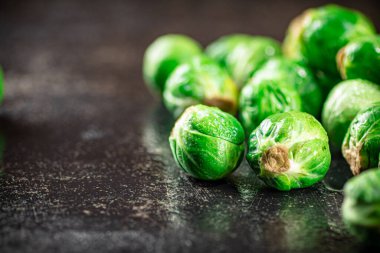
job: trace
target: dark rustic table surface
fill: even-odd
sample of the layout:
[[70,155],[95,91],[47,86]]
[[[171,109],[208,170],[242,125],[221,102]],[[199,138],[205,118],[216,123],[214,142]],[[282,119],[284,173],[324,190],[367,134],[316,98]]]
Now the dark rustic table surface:
[[[341,221],[340,208],[343,198],[339,190],[351,173],[337,152],[329,174],[323,182],[307,189],[283,193],[269,189],[256,179],[246,162],[227,179],[212,183],[193,180],[179,171],[171,156],[167,140],[173,120],[157,99],[152,96],[144,85],[141,75],[142,56],[147,45],[159,35],[172,32],[189,34],[204,45],[224,34],[238,32],[267,35],[282,40],[288,21],[307,7],[321,5],[322,1],[127,1],[0,1],[0,63],[3,67],[6,79],[5,100],[0,110],[0,252],[216,252],[252,251],[257,252],[364,252],[369,248],[351,236]],[[374,1],[354,1],[345,5],[361,10],[371,17],[379,29],[380,22],[379,5]]]

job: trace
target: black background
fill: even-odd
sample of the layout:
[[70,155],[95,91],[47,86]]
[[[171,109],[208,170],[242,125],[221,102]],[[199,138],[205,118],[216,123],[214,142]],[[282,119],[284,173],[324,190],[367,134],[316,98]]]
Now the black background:
[[[306,8],[323,4],[328,1],[79,1],[0,1],[0,63],[5,71],[6,83],[5,100],[0,109],[1,174],[0,179],[0,252],[119,252],[124,251],[145,252],[237,252],[250,250],[256,252],[356,252],[369,250],[366,245],[359,242],[348,233],[341,220],[340,209],[343,197],[338,190],[351,173],[337,151],[329,173],[324,182],[310,188],[283,193],[269,189],[256,179],[246,162],[232,175],[225,180],[213,183],[201,182],[191,179],[180,172],[172,159],[167,140],[173,121],[157,99],[152,96],[142,81],[141,67],[144,50],[157,36],[167,33],[183,33],[193,37],[205,45],[224,34],[240,32],[265,35],[282,40],[289,21]],[[351,1],[343,4],[361,10],[373,20],[378,31],[380,27],[379,4],[374,1]]]

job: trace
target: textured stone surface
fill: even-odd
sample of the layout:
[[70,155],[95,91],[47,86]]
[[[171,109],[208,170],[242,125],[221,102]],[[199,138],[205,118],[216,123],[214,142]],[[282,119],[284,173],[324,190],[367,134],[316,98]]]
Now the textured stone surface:
[[[246,162],[232,175],[225,180],[213,183],[200,182],[189,178],[179,171],[171,156],[167,139],[174,120],[144,86],[141,76],[142,55],[147,45],[158,35],[170,32],[187,33],[205,45],[222,34],[233,32],[244,32],[269,35],[281,40],[290,19],[308,6],[318,5],[318,1],[291,2],[285,1],[265,1],[258,3],[243,1],[210,1],[206,2],[182,1],[149,2],[100,1],[0,1],[0,63],[6,72],[6,98],[0,109],[0,137],[3,141],[0,183],[0,248],[1,252],[170,252],[237,252],[241,251],[270,252],[350,252],[365,251],[365,247],[349,235],[341,222],[340,207],[343,198],[341,192],[335,191],[350,174],[341,157],[336,156],[326,182],[307,189],[283,193],[268,189],[256,179]],[[364,11],[379,25],[378,7],[375,2],[361,1],[352,5]]]

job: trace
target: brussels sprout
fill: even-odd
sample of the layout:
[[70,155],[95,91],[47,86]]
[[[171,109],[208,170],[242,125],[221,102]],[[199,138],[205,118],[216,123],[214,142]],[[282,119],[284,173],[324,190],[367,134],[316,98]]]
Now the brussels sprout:
[[289,85],[294,87],[299,93],[301,97],[302,101],[303,111],[312,114],[313,116],[317,116],[321,110],[322,102],[322,96],[321,91],[316,81],[312,72],[305,66],[295,61],[288,59],[280,57],[276,57],[269,60],[253,75],[253,79],[257,82],[264,79],[271,80],[281,80]]
[[244,132],[241,125],[232,115],[223,112],[218,108],[201,105],[196,105],[188,108],[181,116],[176,123],[171,133],[169,140],[171,149],[174,157],[178,165],[188,174],[196,178],[206,180],[217,180],[224,177],[236,169],[241,162],[244,152]]
[[248,135],[266,118],[271,115],[277,113],[289,111],[302,111],[302,106],[301,99],[296,89],[285,81],[280,79],[256,79],[254,76],[249,83],[243,88],[240,95],[239,112],[240,119],[244,127],[247,134]]
[[353,233],[356,234],[363,239],[368,239],[372,238],[378,240],[380,233],[380,192],[379,188],[380,184],[380,169],[370,169],[351,179],[347,182],[344,188],[344,199],[342,209],[343,220]]
[[296,188],[302,188],[310,186],[321,180],[325,175],[329,168],[331,160],[331,155],[329,149],[327,134],[319,122],[311,115],[301,112],[286,112],[272,115],[263,121],[252,133],[249,138],[247,158],[248,162],[251,167],[266,184],[279,190],[287,191]]
[[320,7],[307,10],[300,16],[291,22],[283,46],[284,52],[288,57],[304,61],[312,68],[323,72],[329,76],[339,76],[336,64],[335,57],[339,49],[341,48],[351,40],[361,36],[373,35],[375,31],[373,24],[362,14],[359,12],[341,7],[336,5],[327,5]]
[[333,144],[339,147],[341,146],[345,135],[351,122],[359,111],[368,107],[375,102],[380,101],[380,86],[377,85],[365,80],[358,79],[344,81],[335,86],[328,96],[323,108],[322,115],[322,122]]
[[272,39],[260,36],[253,36],[242,34],[233,34],[224,36],[212,43],[206,48],[206,54],[218,62],[222,66],[226,68],[235,80],[239,87],[242,87],[248,80],[251,75],[268,59],[273,56],[280,55],[281,51],[279,43]]
[[256,36],[250,40],[244,41],[238,44],[231,52],[227,57],[226,66],[232,77],[236,82],[239,87],[243,87],[247,82],[254,72],[258,70],[264,62],[274,56],[279,56],[281,52],[280,44],[276,41],[272,39],[264,37]]
[[226,67],[226,61],[228,56],[237,45],[245,41],[249,41],[253,39],[254,37],[249,35],[243,34],[231,34],[229,35],[223,36],[218,39],[210,44],[206,49],[205,52],[208,56],[218,62],[222,67]]
[[342,147],[342,153],[346,160],[350,164],[350,168],[355,176],[364,170],[378,166],[379,162],[380,146],[380,102],[377,102],[363,111],[359,112],[351,123],[345,137]]
[[349,43],[338,52],[337,57],[337,62],[338,68],[343,79],[352,79],[359,78],[364,79],[380,84],[380,36],[374,36],[370,37],[365,37],[354,40]]
[[201,48],[199,44],[187,36],[175,34],[167,34],[169,35],[164,35],[156,39],[147,49],[144,56],[143,65],[143,75],[146,82],[152,90],[162,93],[167,79],[169,76],[178,65],[186,61],[191,57],[195,55],[201,54]]
[[229,76],[226,70],[221,67],[214,61],[204,56],[196,56],[187,63],[181,64],[168,79],[163,96],[165,104],[169,111],[171,111],[176,118],[189,106],[197,104],[203,104],[218,107],[224,111],[234,114],[236,113],[238,96],[238,90],[236,85]]

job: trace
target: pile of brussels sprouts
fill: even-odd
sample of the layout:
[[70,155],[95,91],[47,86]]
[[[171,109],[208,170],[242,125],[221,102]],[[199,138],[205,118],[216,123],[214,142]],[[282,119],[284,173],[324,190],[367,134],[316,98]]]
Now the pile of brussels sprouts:
[[160,95],[166,107],[177,120],[169,138],[170,146],[176,162],[189,176],[204,180],[218,180],[233,172],[240,164],[244,156],[246,138],[248,143],[246,158],[251,168],[266,185],[283,191],[310,186],[322,180],[330,167],[331,157],[329,145],[340,148],[354,175],[366,172],[350,180],[346,185],[343,215],[352,224],[380,230],[380,170],[374,168],[379,168],[380,144],[380,38],[370,20],[360,12],[335,5],[327,5],[307,10],[291,22],[282,45],[274,39],[244,34],[233,34],[224,36],[211,43],[204,51],[197,42],[184,35],[172,34],[159,37],[147,49],[144,57],[143,70],[144,79],[150,88]]

